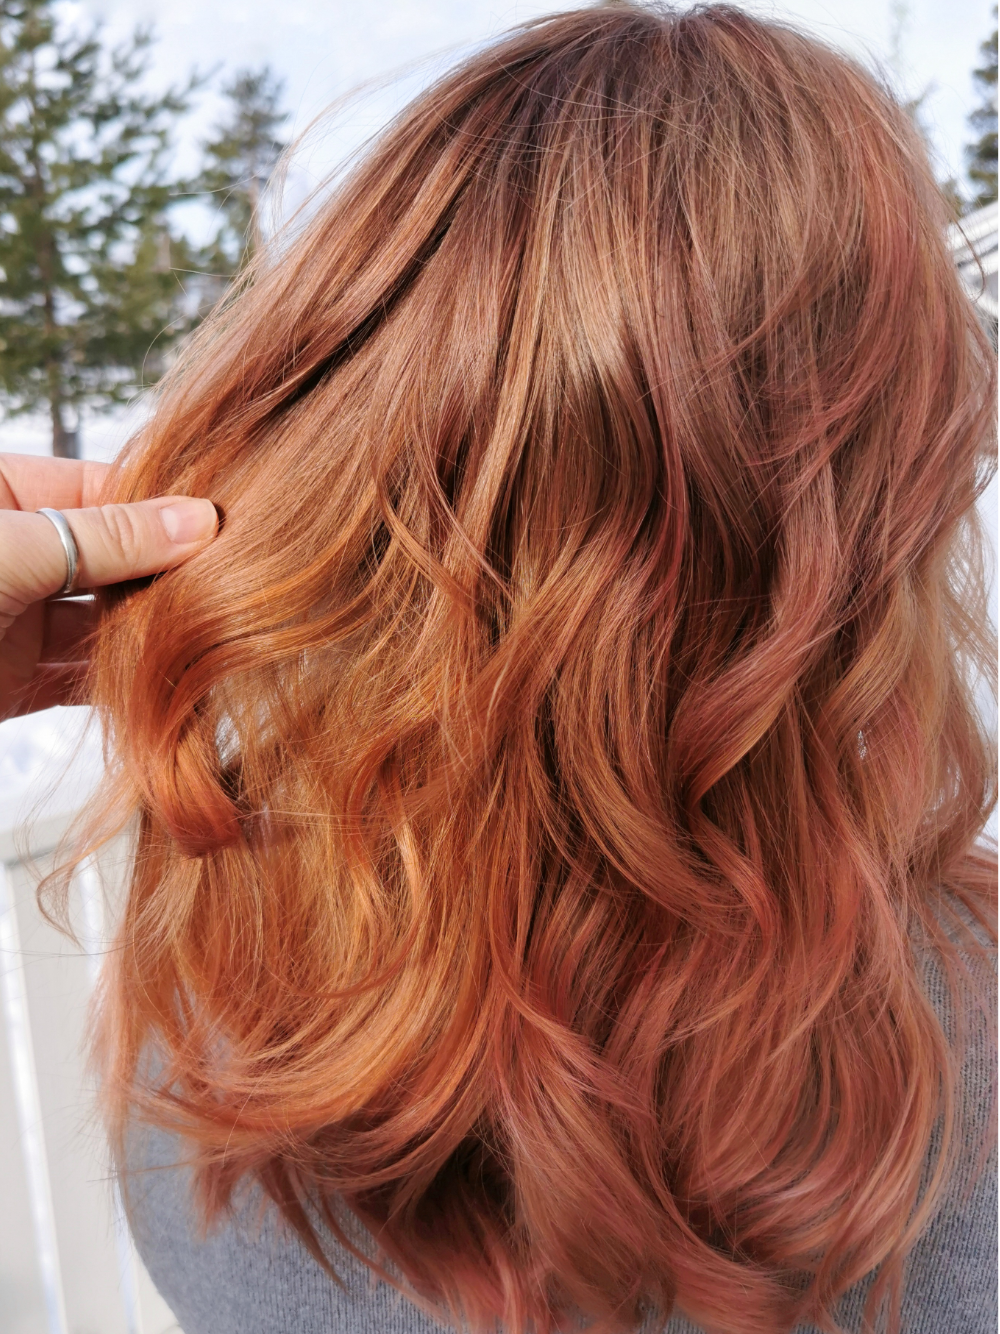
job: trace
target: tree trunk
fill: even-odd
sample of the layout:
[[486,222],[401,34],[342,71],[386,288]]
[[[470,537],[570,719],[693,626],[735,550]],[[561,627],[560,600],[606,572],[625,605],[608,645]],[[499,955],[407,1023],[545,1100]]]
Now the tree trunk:
[[[78,458],[78,431],[67,429],[63,414],[64,399],[63,392],[63,369],[57,352],[53,351],[48,354],[46,371],[52,431],[52,451],[54,457]],[[41,264],[42,272],[47,283],[44,296],[45,335],[54,344],[58,339],[58,330],[55,317],[55,305],[52,289],[48,284],[48,273],[46,264]],[[51,270],[51,255],[43,251],[43,255]]]
[[75,459],[79,457],[79,450],[78,429],[69,430],[63,421],[62,406],[58,398],[53,397],[50,402],[52,429],[52,452],[54,457]]
[[[50,230],[41,229],[36,242],[36,254],[43,285],[44,331],[49,348],[46,357],[46,373],[52,430],[52,456],[75,459],[79,457],[78,431],[67,429],[63,414],[63,369],[59,352],[59,330],[56,319],[54,288],[56,268],[56,241]],[[44,206],[45,194],[40,162],[35,161],[34,192],[38,198],[40,214]]]

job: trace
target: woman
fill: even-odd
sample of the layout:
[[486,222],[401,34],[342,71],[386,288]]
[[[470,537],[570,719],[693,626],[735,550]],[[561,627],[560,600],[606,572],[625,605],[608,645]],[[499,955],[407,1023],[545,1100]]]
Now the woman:
[[[204,329],[112,480],[115,500],[209,495],[225,516],[221,535],[160,580],[106,596],[87,685],[106,722],[113,765],[99,840],[136,818],[136,857],[99,1019],[105,1098],[143,1256],[189,1334],[205,1330],[430,1329],[432,1318],[513,1334],[562,1328],[757,1331],[861,1326],[862,1313],[909,1332],[986,1329],[996,1306],[989,1247],[990,989],[996,861],[981,839],[994,800],[994,765],[973,696],[990,660],[974,504],[990,473],[992,357],[945,253],[943,207],[909,119],[858,66],[788,29],[716,5],[684,14],[626,7],[575,12],[522,28],[440,80],[388,129],[321,213]],[[416,1305],[357,1284],[368,1265]]]

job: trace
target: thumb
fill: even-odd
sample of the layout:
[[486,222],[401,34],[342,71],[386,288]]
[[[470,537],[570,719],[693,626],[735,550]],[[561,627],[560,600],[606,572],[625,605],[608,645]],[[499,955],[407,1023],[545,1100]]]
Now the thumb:
[[[85,589],[147,576],[175,566],[205,546],[218,533],[218,513],[210,500],[173,496],[127,504],[114,504],[62,511],[80,552],[77,587]],[[4,592],[27,605],[59,591],[66,583],[67,563],[60,537],[51,521],[43,515],[19,511],[0,511],[0,584]],[[13,568],[6,568],[14,551],[18,553]]]

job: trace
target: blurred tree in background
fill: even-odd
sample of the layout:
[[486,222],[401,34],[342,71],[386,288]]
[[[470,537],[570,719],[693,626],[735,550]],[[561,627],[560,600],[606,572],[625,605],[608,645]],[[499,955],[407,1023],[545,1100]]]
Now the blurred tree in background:
[[[105,50],[98,28],[82,35],[58,26],[56,0],[0,0],[0,407],[8,414],[46,411],[51,422],[53,453],[76,454],[81,409],[122,403],[162,374],[173,347],[223,295],[262,244],[261,202],[286,145],[282,82],[269,67],[238,71],[222,89],[227,105],[212,135],[201,143],[202,164],[189,180],[172,174],[171,155],[180,121],[203,80],[196,78],[156,96],[145,90],[151,34],[139,29],[125,45]],[[974,78],[982,101],[968,119],[976,140],[966,148],[967,185],[946,181],[942,188],[960,213],[997,199],[997,33],[982,44]],[[196,244],[183,234],[174,210],[197,199],[213,211],[208,243]],[[893,66],[902,81],[903,41],[910,18],[910,0],[890,0]],[[918,125],[926,91],[906,106]],[[626,5],[635,0],[594,0],[597,4]]]
[[205,271],[215,276],[223,287],[242,270],[262,243],[260,212],[263,195],[287,143],[278,133],[289,117],[280,107],[284,85],[266,65],[259,70],[240,70],[222,90],[229,101],[228,114],[216,129],[215,136],[202,144],[206,162],[198,181],[198,189],[210,195],[221,219],[214,239],[202,255]]
[[[991,37],[980,45],[981,65],[972,72],[982,102],[969,116],[970,128],[980,136],[966,148],[967,171],[975,193],[970,206],[976,208],[998,199],[998,143],[997,120],[998,35],[996,25]],[[997,19],[997,5],[993,10],[994,23]]]
[[124,45],[105,52],[97,29],[83,35],[58,31],[52,0],[0,0],[0,397],[8,414],[46,407],[51,420],[53,453],[68,457],[77,454],[79,413],[84,404],[108,405],[131,397],[137,384],[156,379],[167,346],[187,328],[184,294],[173,269],[191,267],[189,244],[169,231],[166,218],[179,193],[165,168],[174,128],[199,80],[152,97],[141,91],[151,36],[140,30]]

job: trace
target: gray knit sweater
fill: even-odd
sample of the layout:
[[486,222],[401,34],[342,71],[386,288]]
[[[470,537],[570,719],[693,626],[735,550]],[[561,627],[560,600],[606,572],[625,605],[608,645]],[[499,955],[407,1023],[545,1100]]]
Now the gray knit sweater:
[[[330,1239],[328,1252],[346,1287],[337,1287],[256,1191],[245,1194],[235,1216],[203,1237],[189,1199],[189,1173],[178,1163],[183,1153],[178,1143],[159,1131],[134,1132],[126,1190],[136,1245],[153,1279],[187,1334],[440,1334],[441,1327],[387,1285],[373,1281],[368,1270]],[[967,1189],[976,1165],[972,1153],[964,1155],[945,1204],[910,1255],[903,1308],[903,1334],[995,1334],[997,1327],[997,1163],[995,1150],[970,1194]],[[990,1109],[995,1063],[983,1034],[973,1041],[965,1069],[965,1087],[973,1113],[973,1130],[983,1126]],[[846,1293],[837,1311],[838,1322],[851,1334],[861,1331],[861,1312],[873,1274]],[[948,1025],[943,979],[937,968],[929,969],[926,982],[928,995]],[[673,1315],[663,1334],[700,1334],[682,1315]]]

